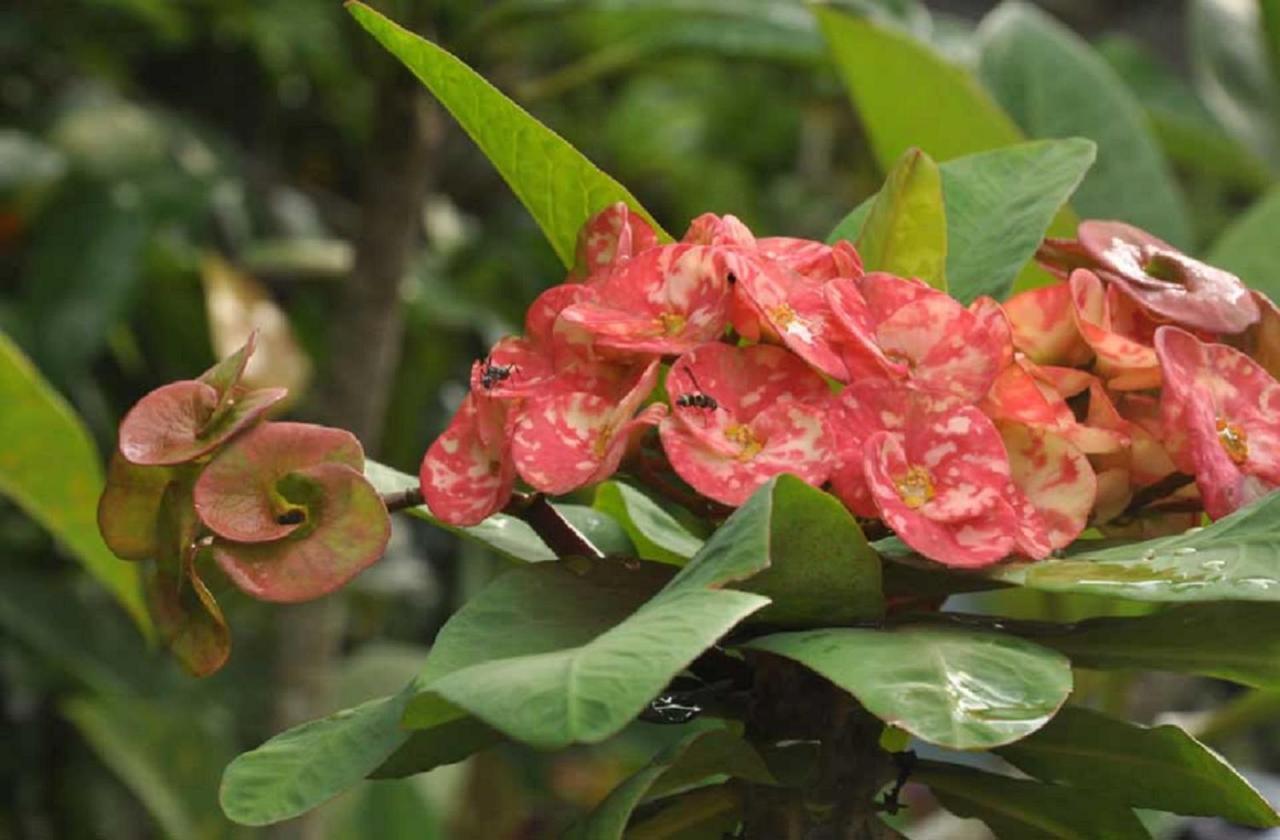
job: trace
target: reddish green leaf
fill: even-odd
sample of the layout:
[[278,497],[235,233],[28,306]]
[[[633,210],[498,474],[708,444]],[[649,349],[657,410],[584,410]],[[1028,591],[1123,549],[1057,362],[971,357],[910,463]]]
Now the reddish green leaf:
[[173,465],[185,463],[208,454],[235,434],[260,419],[267,410],[286,395],[284,389],[265,389],[245,393],[234,400],[216,423],[210,424],[221,399],[215,387],[196,380],[182,380],[161,387],[144,396],[122,420],[119,432],[119,449],[126,459],[137,465]]
[[201,474],[194,491],[195,508],[203,522],[220,537],[243,542],[260,542],[281,539],[296,530],[304,523],[306,514],[295,501],[286,498],[278,486],[292,472],[323,463],[342,464],[362,472],[364,464],[362,448],[355,436],[343,430],[303,423],[280,422],[264,424],[244,434],[218,454]]
[[174,468],[157,466],[138,466],[127,461],[119,452],[114,452],[107,473],[106,486],[99,500],[97,519],[100,532],[107,545],[116,556],[128,560],[140,561],[153,558],[157,555],[156,527],[164,494],[175,474]]
[[322,463],[290,473],[279,484],[282,496],[305,511],[306,521],[285,538],[267,542],[236,542],[218,539],[212,548],[215,559],[236,585],[255,598],[278,602],[297,602],[318,598],[341,587],[382,555],[390,535],[390,521],[380,496],[358,471],[344,464]]

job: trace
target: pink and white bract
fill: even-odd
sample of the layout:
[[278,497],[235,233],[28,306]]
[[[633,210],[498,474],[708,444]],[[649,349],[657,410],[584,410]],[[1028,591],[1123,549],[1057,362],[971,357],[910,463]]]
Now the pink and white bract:
[[[564,284],[547,289],[529,308],[524,336],[503,339],[472,369],[470,392],[450,427],[428,450],[421,469],[426,500],[438,518],[466,526],[502,509],[518,484],[555,496],[588,487],[619,473],[687,505],[686,487],[705,502],[738,507],[771,478],[785,472],[831,492],[864,524],[881,523],[923,556],[952,567],[975,568],[1013,557],[1035,560],[1071,543],[1091,524],[1113,533],[1166,531],[1192,522],[1191,504],[1218,518],[1280,485],[1280,387],[1270,374],[1280,366],[1280,315],[1272,303],[1224,271],[1202,264],[1130,225],[1086,221],[1077,240],[1046,240],[1037,257],[1061,281],[999,302],[983,297],[967,305],[916,279],[865,270],[854,246],[783,237],[758,238],[734,216],[700,215],[678,244],[662,244],[651,226],[620,204],[589,220],[580,237],[577,265]],[[1165,482],[1172,488],[1165,499],[1148,499]],[[1215,342],[1222,335],[1243,351]]]

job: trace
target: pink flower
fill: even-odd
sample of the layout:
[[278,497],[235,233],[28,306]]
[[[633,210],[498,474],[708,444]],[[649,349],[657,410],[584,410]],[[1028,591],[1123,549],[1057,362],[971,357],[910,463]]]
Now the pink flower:
[[1174,459],[1184,471],[1194,472],[1207,513],[1216,520],[1280,487],[1280,385],[1261,366],[1237,350],[1220,344],[1204,343],[1186,331],[1166,325],[1156,332],[1156,349],[1165,380],[1161,404],[1164,423],[1174,449]]
[[502,509],[510,498],[514,485],[516,473],[510,445],[512,415],[504,401],[474,391],[467,395],[448,427],[431,445],[421,463],[419,477],[425,500],[433,515],[448,524],[462,526],[474,525]]
[[858,278],[863,275],[863,264],[860,256],[852,244],[846,240],[840,240],[833,246],[811,240],[787,237],[766,237],[756,241],[755,258],[777,263],[793,272],[809,285],[820,286],[837,277]]
[[660,423],[662,445],[675,472],[701,494],[728,505],[740,505],[768,479],[789,472],[816,486],[826,481],[831,469],[832,445],[824,417],[831,396],[825,381],[798,358],[780,347],[766,345],[739,347],[711,342],[677,359],[667,379],[667,387],[674,411]]
[[625,202],[618,202],[602,210],[585,223],[578,236],[576,260],[573,276],[589,283],[608,273],[611,268],[650,248],[659,244],[658,234],[645,219],[631,210]]
[[1113,390],[1142,390],[1160,386],[1160,371],[1154,350],[1148,337],[1154,333],[1154,325],[1132,306],[1132,302],[1114,287],[1105,288],[1097,275],[1086,269],[1078,269],[1071,274],[1070,284],[1077,330],[1096,355],[1098,372]]
[[913,411],[902,432],[880,431],[869,437],[864,445],[866,479],[880,515],[903,541],[924,556],[954,567],[980,567],[999,561],[1017,548],[1035,558],[1046,556],[1051,547],[1033,508],[1013,485],[1009,459],[998,431],[988,418],[972,406],[947,409],[928,408]]
[[730,296],[729,271],[722,253],[711,247],[688,245],[673,245],[651,248],[610,272],[592,287],[595,294],[570,305],[560,312],[559,319],[589,335],[596,348],[631,355],[675,355],[721,336],[728,324]]
[[524,402],[517,420],[511,450],[519,476],[537,490],[555,496],[603,481],[616,471],[634,437],[647,427],[657,424],[666,413],[666,405],[654,404],[635,414],[657,383],[659,363],[654,359],[621,397],[567,390],[530,398]]
[[1031,557],[1042,553],[1041,540],[1046,540],[1050,549],[1062,548],[1074,541],[1085,528],[1097,494],[1097,477],[1087,457],[1065,437],[1045,430],[1014,423],[1001,423],[998,427],[1009,458],[1013,483],[1018,492],[1009,501],[1020,513],[1019,522],[1022,530],[1018,546]]
[[[1089,454],[1116,452],[1128,444],[1128,438],[1121,432],[1107,428],[1098,428],[1078,422],[1065,398],[1075,391],[1064,394],[1057,386],[1081,387],[1078,377],[1059,368],[1045,368],[1034,365],[1020,355],[1001,372],[981,403],[981,410],[994,420],[1014,422],[1063,436],[1082,451]],[[1085,388],[1092,377],[1086,377]]]
[[1088,362],[1092,354],[1076,327],[1071,288],[1066,282],[1020,292],[1004,303],[1003,307],[1012,328],[1012,340],[1016,349],[1038,364],[1075,366]]

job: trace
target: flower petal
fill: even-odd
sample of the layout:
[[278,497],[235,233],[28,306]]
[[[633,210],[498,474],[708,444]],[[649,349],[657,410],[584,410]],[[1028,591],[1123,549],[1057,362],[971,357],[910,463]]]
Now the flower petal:
[[1008,455],[1014,484],[1043,520],[1049,549],[1062,548],[1074,541],[1084,529],[1098,493],[1098,483],[1093,469],[1085,455],[1062,436],[1021,424],[1005,423],[999,427]]
[[589,281],[600,276],[614,266],[649,248],[658,245],[658,235],[651,225],[642,217],[632,211],[625,202],[617,202],[601,211],[586,222],[579,232],[574,276]]
[[143,397],[122,420],[119,431],[119,451],[129,462],[140,465],[175,465],[190,462],[211,452],[238,432],[258,421],[268,409],[285,396],[285,389],[263,389],[244,393],[225,411],[221,420],[211,428],[208,424],[220,401],[218,391],[209,385],[195,380],[184,380],[162,386]]
[[507,426],[507,409],[498,401],[485,398],[472,393],[466,397],[446,430],[432,444],[424,456],[419,472],[420,484],[428,507],[435,516],[450,525],[465,526],[475,525],[502,509],[511,497],[516,475]]
[[1086,363],[1092,354],[1076,327],[1071,288],[1066,282],[1029,290],[1016,294],[1002,305],[1011,325],[1014,346],[1037,364],[1056,365],[1071,367]]

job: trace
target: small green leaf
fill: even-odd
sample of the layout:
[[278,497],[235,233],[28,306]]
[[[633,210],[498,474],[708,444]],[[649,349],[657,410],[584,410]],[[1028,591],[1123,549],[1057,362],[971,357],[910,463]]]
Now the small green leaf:
[[1087,709],[1068,706],[1038,732],[997,752],[1020,770],[1043,781],[1075,787],[1133,806],[1188,815],[1215,816],[1255,827],[1280,826],[1280,815],[1223,759],[1176,726],[1149,728],[1117,720]]
[[[615,788],[592,812],[572,826],[565,834],[565,840],[620,840],[627,832],[628,822],[635,808],[647,798],[655,799],[690,786],[709,777],[729,776],[766,784],[775,783],[759,754],[743,739],[725,730],[712,730],[695,734],[662,751],[646,765]],[[737,802],[721,802],[720,806],[733,808]],[[659,833],[645,836],[664,836]]]
[[947,223],[944,210],[941,178],[936,162],[918,148],[906,150],[890,170],[884,185],[873,202],[856,244],[867,271],[883,271],[902,276],[920,278],[935,288],[946,291]]
[[1275,234],[1280,228],[1280,186],[1268,192],[1228,226],[1213,245],[1206,260],[1212,264],[1236,273],[1251,287],[1265,293],[1273,300],[1280,299],[1280,239]]
[[750,641],[746,647],[794,659],[847,691],[877,717],[930,743],[954,749],[988,749],[1013,742],[1039,729],[1056,713],[1072,689],[1070,663],[1061,654],[1011,635],[972,628],[919,626],[880,630],[839,628],[771,635]]
[[704,541],[691,533],[671,515],[646,495],[624,483],[610,481],[600,484],[596,491],[594,507],[612,516],[626,531],[642,558],[682,566],[702,547]]
[[1080,552],[1065,558],[996,566],[978,573],[989,579],[1045,591],[1086,593],[1144,601],[1185,602],[1225,600],[1280,601],[1280,493],[1275,493],[1204,528],[1194,528],[1184,534],[1109,548],[1093,549],[1082,543]]
[[1280,611],[1270,604],[1230,602],[1179,605],[1140,618],[1106,617],[1088,619],[1058,631],[1031,632],[1027,637],[1066,654],[1077,667],[1097,669],[1159,670],[1213,677],[1260,688],[1280,688]]
[[99,534],[96,517],[99,496],[103,486],[101,462],[90,437],[72,409],[46,381],[8,337],[0,333],[0,439],[7,442],[0,450],[0,493],[12,499],[74,554],[91,574],[113,593],[147,635],[152,629],[144,606],[137,568],[112,556]]
[[534,218],[567,268],[574,264],[577,232],[593,214],[621,200],[661,230],[630,192],[599,169],[563,139],[546,127],[453,55],[401,27],[364,4],[350,0],[346,6],[355,19],[388,50],[403,62],[450,112],[492,162]]
[[884,611],[880,559],[870,547],[855,519],[836,498],[788,474],[778,477],[774,488],[768,542],[769,567],[734,587],[768,596],[773,602],[751,620],[792,627],[822,626],[880,618]]
[[988,773],[966,767],[935,762],[922,762],[913,773],[913,779],[927,785],[946,809],[958,816],[983,820],[1000,840],[1025,840],[1029,838],[1059,838],[1063,840],[1132,840],[1151,837],[1130,809],[1093,793]]
[[[946,273],[949,292],[966,304],[982,294],[1004,299],[1022,270],[1092,163],[1096,148],[1091,141],[1079,138],[1028,142],[957,158],[939,164],[945,209],[947,250]],[[827,239],[857,239],[875,199],[869,199],[849,214]]]
[[1190,224],[1185,202],[1163,155],[1148,129],[1141,106],[1114,71],[1080,37],[1045,13],[1019,2],[1005,2],[983,20],[978,32],[981,53],[980,74],[988,89],[1029,135],[1040,138],[1086,135],[1098,143],[1097,161],[1073,197],[1074,207],[1086,216],[1121,219],[1147,229],[1176,245],[1186,246],[1190,239]]
[[877,160],[886,169],[912,146],[918,147],[939,161],[1020,142],[1024,137],[1018,127],[972,76],[961,67],[951,64],[926,44],[898,28],[821,6],[815,11],[840,76],[867,131]]

